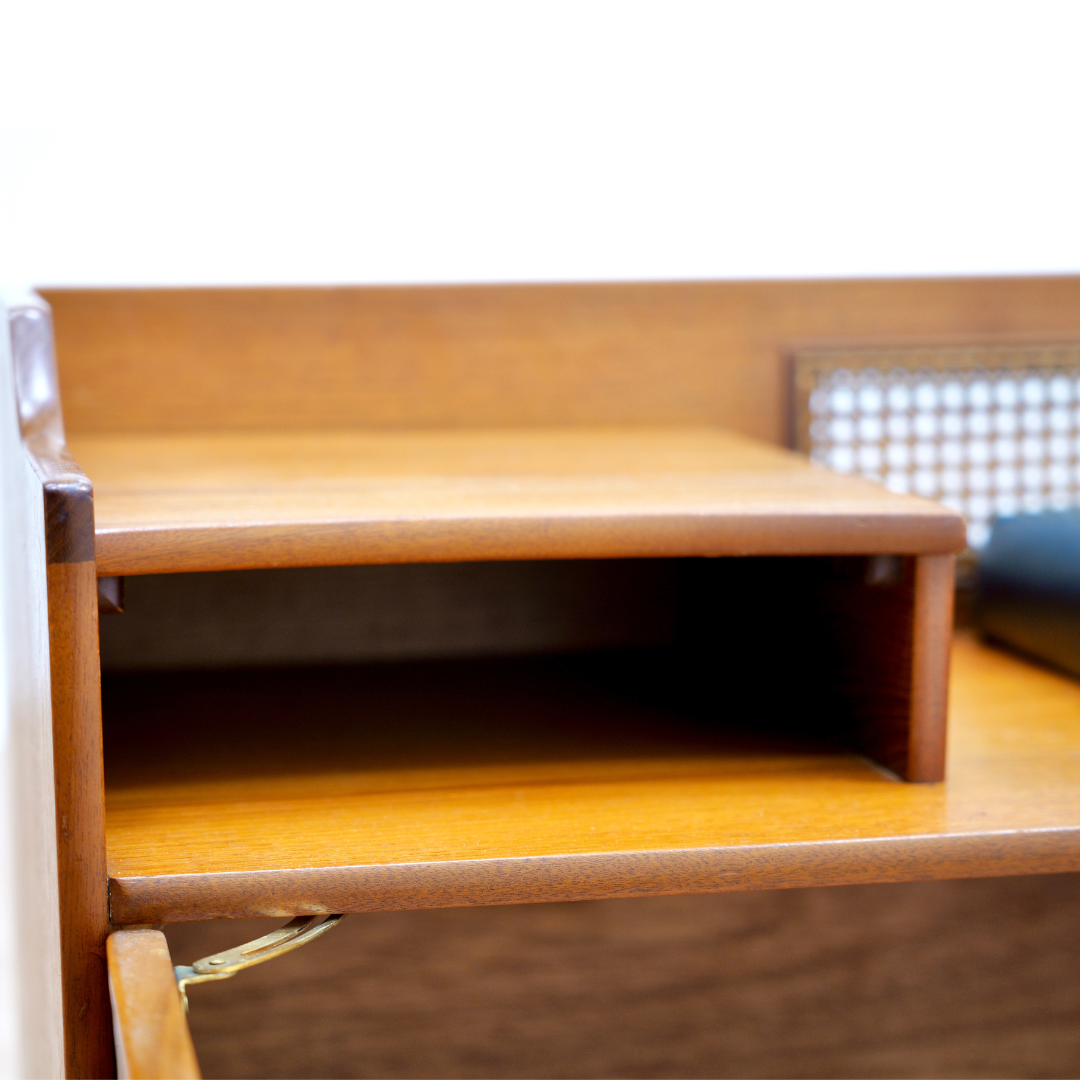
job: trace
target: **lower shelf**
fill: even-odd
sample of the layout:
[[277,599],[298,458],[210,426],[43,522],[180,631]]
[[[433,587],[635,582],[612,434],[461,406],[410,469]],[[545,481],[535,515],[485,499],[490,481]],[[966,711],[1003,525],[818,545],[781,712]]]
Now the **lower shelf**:
[[961,637],[954,647],[948,783],[941,785],[904,784],[855,755],[791,735],[755,733],[752,705],[734,705],[731,728],[704,725],[622,689],[580,659],[473,661],[285,671],[113,676],[105,686],[108,849],[114,924],[540,901],[1080,870],[1080,684]]

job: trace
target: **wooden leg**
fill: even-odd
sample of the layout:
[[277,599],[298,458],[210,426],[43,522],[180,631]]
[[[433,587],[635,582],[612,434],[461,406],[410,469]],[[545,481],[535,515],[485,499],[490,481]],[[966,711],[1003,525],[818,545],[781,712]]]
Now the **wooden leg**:
[[114,1073],[105,953],[109,922],[104,822],[104,799],[98,631],[98,602],[95,563],[91,561],[55,562],[47,567],[56,807],[64,1024],[67,1077],[76,1078],[111,1077]]
[[108,971],[119,1080],[198,1080],[201,1075],[164,935],[157,930],[140,928],[116,931],[107,940]]

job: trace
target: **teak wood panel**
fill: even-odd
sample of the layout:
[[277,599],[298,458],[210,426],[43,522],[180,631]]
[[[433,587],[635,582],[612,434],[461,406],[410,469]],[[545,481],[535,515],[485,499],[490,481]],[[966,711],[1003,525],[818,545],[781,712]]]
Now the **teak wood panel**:
[[[347,771],[348,743],[339,725],[320,735],[318,693],[291,727],[286,753],[272,738],[245,759],[241,744],[178,748],[172,759],[130,764],[109,785],[108,834],[112,911],[118,923],[486,904],[1080,870],[1080,684],[963,637],[955,646],[950,718],[949,783],[942,785],[904,785],[857,756],[819,745],[762,741],[683,728],[636,705],[587,697],[551,702],[524,691],[518,668],[503,688],[485,674],[490,716],[462,708],[452,725],[434,716],[426,741],[407,738],[391,716],[368,732],[373,766]],[[386,691],[398,709],[415,712],[454,695],[445,683],[423,687],[412,681]],[[263,719],[288,696],[271,687],[257,714]],[[225,682],[215,688],[224,715],[231,709]]]
[[693,688],[695,706],[715,716],[716,685],[725,686],[726,712],[748,705],[760,716],[795,718],[806,732],[826,733],[909,781],[934,782],[944,778],[945,728],[954,561],[952,556],[923,556],[912,559],[879,556],[870,558],[832,557],[683,560],[681,566],[676,634],[678,659],[670,701],[673,706]]
[[95,557],[92,485],[66,452],[57,404],[53,403],[23,434],[25,448],[42,485],[49,627],[49,644],[63,1010],[66,1074],[71,1077],[106,1077],[113,1073],[113,1049],[109,1035],[109,1004],[104,949],[110,927],[106,868],[97,583]]
[[120,1080],[199,1080],[201,1074],[181,1000],[167,943],[161,931],[146,928],[115,931],[107,940],[109,982],[117,1057],[117,1072]]
[[1080,332],[1080,276],[836,281],[697,282],[364,288],[47,290],[55,320],[68,434],[89,432],[359,428],[675,424],[717,424],[775,442],[785,441],[787,378],[781,352],[793,340]]
[[27,296],[6,313],[21,439],[27,461],[41,485],[41,539],[45,557],[56,840],[56,859],[65,1073],[70,1077],[104,1077],[114,1075],[104,948],[109,922],[104,822],[104,795],[93,487],[66,449],[52,350],[51,326],[47,309]]
[[108,1039],[108,1005],[104,947],[109,921],[104,835],[104,788],[97,630],[97,593],[94,561],[50,563],[47,568],[57,835],[57,853],[65,1042],[68,1077],[95,1077],[112,1075],[112,1049]]
[[714,428],[565,428],[471,431],[83,435],[72,440],[72,448],[95,485],[98,573],[119,574],[357,563],[707,555],[949,553],[964,547],[961,515],[928,500],[893,494],[878,486],[812,466],[796,454]]

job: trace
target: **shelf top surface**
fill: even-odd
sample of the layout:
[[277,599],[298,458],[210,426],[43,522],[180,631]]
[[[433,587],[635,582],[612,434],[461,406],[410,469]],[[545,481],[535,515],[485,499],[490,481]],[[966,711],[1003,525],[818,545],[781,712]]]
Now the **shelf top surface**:
[[945,553],[963,549],[964,531],[961,515],[928,500],[894,494],[860,479],[832,474],[789,452],[711,427],[333,432],[154,434],[85,434],[71,439],[72,453],[94,483],[98,568],[102,575],[358,563],[713,555]]
[[[904,784],[855,755],[820,746],[681,725],[665,714],[552,678],[552,661],[517,662],[492,668],[436,665],[421,679],[414,668],[381,666],[353,693],[343,691],[348,670],[266,675],[165,676],[165,683],[129,682],[106,694],[106,716],[124,713],[134,724],[154,710],[150,753],[136,736],[107,743],[109,860],[115,909],[129,922],[300,912],[352,904],[351,910],[539,899],[962,876],[1080,868],[1080,684],[962,636],[953,650],[948,782],[935,785]],[[251,736],[271,713],[296,710],[293,727],[269,726],[261,739]],[[194,701],[216,702],[190,732]]]

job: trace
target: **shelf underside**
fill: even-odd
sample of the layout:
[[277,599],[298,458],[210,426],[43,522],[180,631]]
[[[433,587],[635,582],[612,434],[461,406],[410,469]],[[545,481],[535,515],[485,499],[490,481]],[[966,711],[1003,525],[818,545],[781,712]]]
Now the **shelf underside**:
[[85,434],[71,437],[71,451],[94,484],[98,573],[105,575],[370,563],[716,555],[950,553],[964,547],[964,526],[960,515],[928,500],[896,495],[867,482],[813,467],[797,455],[714,428],[582,428],[552,429],[153,434]]
[[903,784],[856,756],[796,734],[766,733],[751,694],[739,698],[717,685],[713,721],[703,722],[685,708],[665,707],[663,682],[632,689],[616,668],[586,658],[433,662],[265,672],[183,673],[110,677],[105,690],[109,857],[113,920],[118,923],[519,902],[1073,870],[1080,869],[1080,684],[961,637],[954,650],[948,782],[943,785]]

